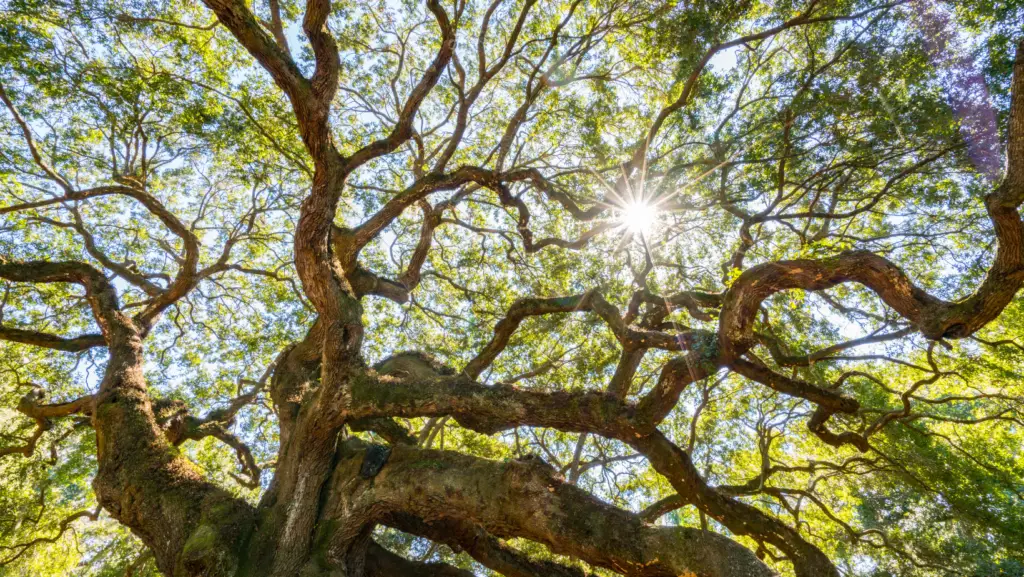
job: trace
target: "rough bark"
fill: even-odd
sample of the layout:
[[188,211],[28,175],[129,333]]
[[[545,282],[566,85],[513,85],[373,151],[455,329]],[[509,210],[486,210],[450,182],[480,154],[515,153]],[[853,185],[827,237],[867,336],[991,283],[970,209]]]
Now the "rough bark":
[[488,533],[500,537],[524,537],[548,546],[553,552],[576,557],[626,575],[643,576],[698,575],[710,577],[772,575],[749,550],[717,534],[689,528],[651,527],[631,513],[603,504],[576,487],[563,481],[550,466],[537,458],[497,463],[455,453],[394,446],[387,463],[375,477],[367,479],[358,474],[367,450],[351,442],[342,449],[342,456],[333,478],[324,516],[339,523],[327,551],[329,557],[341,559],[365,523],[386,522],[390,515],[407,514],[429,522],[471,519]]
[[[1014,71],[1006,179],[983,200],[999,245],[985,281],[968,298],[948,303],[919,288],[893,262],[867,251],[846,252],[831,258],[779,261],[748,268],[723,295],[684,292],[664,300],[644,292],[625,315],[595,291],[567,297],[518,300],[495,328],[492,340],[458,374],[418,354],[397,355],[370,369],[361,357],[363,295],[379,293],[401,301],[420,276],[415,268],[399,282],[382,280],[357,263],[358,251],[407,208],[434,193],[472,183],[491,189],[518,214],[518,229],[528,253],[547,246],[577,247],[577,241],[532,240],[526,203],[507,189],[510,182],[531,182],[579,217],[594,217],[549,186],[536,171],[506,171],[469,167],[443,172],[447,159],[358,227],[347,231],[335,225],[338,201],[350,173],[412,139],[416,112],[453,59],[457,25],[438,1],[427,2],[440,38],[437,53],[409,94],[389,134],[344,156],[335,149],[329,119],[338,81],[339,55],[327,23],[332,4],[326,0],[307,1],[302,26],[316,61],[311,78],[306,78],[289,53],[278,23],[267,32],[243,1],[205,0],[218,19],[272,77],[291,102],[302,140],[314,164],[311,190],[301,205],[294,243],[296,269],[304,291],[319,315],[305,339],[280,354],[269,389],[280,418],[281,444],[274,480],[257,508],[205,480],[175,447],[179,442],[208,432],[232,443],[221,427],[232,415],[219,414],[176,433],[156,416],[143,374],[143,340],[157,318],[197,283],[198,247],[193,233],[144,191],[129,187],[74,191],[66,181],[66,200],[121,193],[139,201],[185,244],[180,273],[133,318],[121,310],[115,288],[99,269],[77,262],[11,262],[0,257],[0,278],[17,282],[78,284],[82,287],[102,334],[68,338],[0,326],[0,338],[69,352],[104,345],[110,356],[97,394],[62,407],[27,399],[21,411],[44,426],[47,419],[73,413],[89,414],[97,436],[98,469],[93,486],[102,507],[146,543],[162,573],[175,576],[414,575],[464,576],[468,573],[447,565],[407,561],[378,546],[369,536],[376,525],[393,526],[460,547],[485,564],[508,575],[579,575],[576,569],[526,558],[500,541],[519,537],[597,567],[632,576],[753,577],[772,573],[749,549],[726,537],[696,528],[651,526],[639,516],[603,503],[560,477],[539,458],[497,462],[456,453],[421,449],[395,418],[452,417],[462,426],[485,435],[527,425],[618,439],[643,455],[677,492],[677,504],[692,504],[732,532],[769,544],[787,556],[799,577],[838,576],[837,568],[799,530],[706,484],[686,453],[658,429],[686,387],[724,368],[817,407],[809,427],[829,444],[866,446],[866,441],[824,428],[830,414],[857,412],[857,402],[834,391],[778,374],[749,354],[757,342],[755,322],[762,303],[776,292],[797,289],[819,291],[848,281],[863,284],[928,339],[964,338],[997,317],[1024,282],[1024,231],[1018,210],[1024,196],[1024,45],[1019,47]],[[477,382],[527,317],[572,312],[593,313],[607,325],[625,350],[620,367],[609,389],[548,393]],[[814,21],[809,12],[767,31],[710,49],[677,98],[659,114],[631,162],[634,168],[646,158],[648,143],[669,115],[687,104],[703,66],[717,51]],[[628,401],[631,379],[645,350],[653,348],[679,353],[663,366],[657,383],[635,402]],[[679,331],[662,323],[670,309],[682,307],[698,318],[719,310],[719,332]],[[439,216],[428,209],[415,259],[421,265]],[[353,430],[373,430],[391,442],[387,447],[368,445],[349,436]],[[482,76],[493,76],[509,57],[507,50],[501,62],[482,67]],[[653,308],[636,324],[641,301]]]

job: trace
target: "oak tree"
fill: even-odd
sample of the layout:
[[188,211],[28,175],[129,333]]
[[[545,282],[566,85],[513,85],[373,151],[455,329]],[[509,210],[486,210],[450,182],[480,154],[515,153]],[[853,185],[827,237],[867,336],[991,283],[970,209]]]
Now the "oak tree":
[[1024,280],[1024,11],[1018,3],[860,0],[522,0],[261,1],[10,0],[0,5],[0,574],[235,576],[507,576],[1024,575],[1023,301],[1016,296]]

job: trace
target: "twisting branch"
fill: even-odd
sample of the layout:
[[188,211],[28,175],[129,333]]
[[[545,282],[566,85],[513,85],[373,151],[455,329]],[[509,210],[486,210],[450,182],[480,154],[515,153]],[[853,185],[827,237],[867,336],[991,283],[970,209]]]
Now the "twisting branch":
[[162,312],[186,295],[200,279],[197,270],[199,259],[199,242],[192,230],[182,222],[155,197],[148,192],[134,179],[124,178],[125,184],[107,185],[81,190],[74,189],[69,186],[64,196],[50,199],[0,208],[0,214],[63,203],[116,195],[132,198],[141,204],[174,234],[182,240],[185,255],[179,261],[180,268],[177,275],[166,289],[160,289],[146,279],[127,270],[106,258],[96,248],[89,233],[85,229],[77,210],[72,211],[76,218],[75,228],[82,234],[87,251],[102,264],[145,290],[152,298],[134,318],[145,334]]
[[35,143],[34,138],[28,124],[21,115],[9,97],[1,81],[0,84],[0,98],[18,125],[34,162],[43,172],[47,178],[60,186],[67,194],[73,190],[69,182],[57,173],[42,157]]
[[910,0],[900,0],[869,8],[855,14],[828,16],[814,16],[819,0],[811,0],[802,13],[774,27],[717,44],[709,48],[695,66],[685,81],[678,97],[660,111],[634,152],[628,163],[628,172],[641,168],[645,163],[649,148],[668,118],[688,104],[695,91],[700,77],[713,57],[717,54],[732,47],[744,45],[766,39],[792,28],[825,22],[846,21],[858,20],[871,13],[887,10],[905,3]]
[[48,283],[68,283],[79,284],[85,288],[86,296],[107,343],[126,340],[134,331],[131,321],[120,313],[117,296],[113,287],[102,273],[88,264],[73,261],[55,262],[42,261],[12,262],[0,256],[0,278],[17,282]]
[[[359,443],[347,442],[327,499],[326,515],[342,524],[331,540],[329,556],[344,558],[365,522],[387,522],[392,515],[441,520],[472,518],[486,531],[498,537],[524,537],[548,546],[553,552],[581,558],[590,563],[629,575],[650,576],[695,574],[720,577],[742,574],[767,576],[772,573],[747,549],[717,534],[684,527],[652,527],[643,523],[636,515],[604,504],[573,485],[564,482],[550,466],[536,458],[500,463],[455,453],[401,446],[393,447],[386,466],[371,479],[353,473],[362,467],[369,449]],[[420,468],[425,459],[432,463],[432,473],[425,483]],[[528,507],[509,509],[501,504],[510,502],[529,503]]]
[[[564,392],[542,393],[501,385],[484,386],[467,379],[465,375],[439,376],[434,372],[411,374],[404,378],[364,379],[353,390],[352,415],[360,418],[386,416],[411,418],[416,417],[452,415],[461,426],[486,434],[521,426],[548,427],[568,432],[591,433],[619,440],[635,448],[647,457],[658,472],[665,476],[679,493],[736,533],[754,535],[771,543],[787,553],[793,561],[800,576],[837,575],[835,569],[821,551],[804,540],[797,532],[754,508],[724,496],[707,486],[691,463],[688,455],[669,441],[655,428],[664,408],[673,406],[688,371],[682,359],[663,370],[665,385],[657,387],[634,406],[599,392],[572,393]],[[662,410],[654,413],[650,407],[658,407]]]
[[265,370],[262,376],[255,382],[249,381],[253,386],[248,392],[240,394],[229,401],[226,407],[211,411],[202,417],[195,417],[189,414],[188,408],[184,403],[174,400],[159,400],[154,403],[154,411],[157,422],[163,429],[167,441],[176,446],[190,440],[199,440],[212,436],[230,447],[235,451],[238,462],[247,479],[234,475],[235,480],[247,488],[255,488],[259,486],[261,471],[255,460],[249,447],[228,429],[234,424],[236,416],[241,409],[254,403],[269,382],[274,370],[286,353],[281,353]]
[[971,296],[956,302],[948,302],[935,297],[913,283],[900,268],[885,258],[867,251],[849,251],[828,259],[804,259],[768,263],[748,269],[735,281],[726,294],[720,319],[719,339],[727,359],[737,358],[754,345],[753,322],[761,303],[771,295],[785,290],[798,289],[820,291],[844,282],[856,282],[867,287],[929,339],[958,338],[968,337],[998,316],[1024,283],[1024,230],[1018,208],[1024,198],[1024,157],[1024,70],[1024,43],[1018,49],[1014,67],[1011,101],[1011,123],[1007,151],[1007,175],[997,188],[985,198],[985,206],[999,242],[994,261],[984,280]]
[[593,293],[588,293],[565,297],[520,299],[512,305],[504,318],[497,323],[494,330],[494,335],[490,341],[465,367],[462,372],[470,378],[477,378],[494,360],[507,345],[511,337],[525,318],[532,316],[581,311],[589,311]]
[[259,62],[271,75],[276,83],[286,94],[295,106],[310,95],[311,87],[288,53],[263,31],[257,20],[244,3],[236,0],[211,0],[204,3],[216,14],[218,21],[228,28],[238,40]]
[[94,521],[99,517],[99,507],[95,510],[91,511],[85,510],[74,513],[61,520],[58,527],[58,531],[55,535],[48,537],[39,537],[24,543],[17,544],[12,546],[0,546],[0,549],[12,552],[8,556],[0,560],[0,567],[8,565],[12,563],[21,557],[35,546],[44,543],[56,543],[71,527],[74,522],[80,519],[88,519]]
[[438,0],[427,0],[427,7],[433,15],[440,30],[440,46],[433,60],[407,98],[399,116],[398,121],[387,137],[370,143],[351,155],[345,162],[346,172],[350,172],[373,159],[393,151],[412,136],[414,119],[423,101],[433,88],[448,65],[454,52],[456,39],[456,28]]

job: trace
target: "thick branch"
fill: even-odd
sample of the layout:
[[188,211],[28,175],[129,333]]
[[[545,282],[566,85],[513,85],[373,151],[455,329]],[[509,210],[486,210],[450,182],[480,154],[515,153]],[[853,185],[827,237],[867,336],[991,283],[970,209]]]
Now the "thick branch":
[[533,559],[504,544],[500,540],[486,532],[476,523],[454,519],[434,519],[428,522],[411,515],[398,513],[388,515],[387,524],[403,531],[428,538],[436,542],[444,543],[456,550],[462,549],[480,563],[506,577],[587,577],[585,573],[579,569],[567,567],[550,561]]
[[[647,526],[634,514],[606,505],[576,487],[563,482],[550,466],[535,458],[501,463],[455,453],[394,446],[388,461],[371,481],[359,475],[366,449],[349,447],[336,472],[325,510],[327,517],[339,520],[341,526],[332,538],[331,556],[343,557],[349,544],[346,525],[354,521],[371,522],[387,519],[388,515],[405,513],[428,520],[472,519],[496,537],[523,537],[543,544],[556,553],[570,555],[626,575],[662,577],[693,574],[705,577],[767,576],[772,574],[750,551],[724,537],[696,529]],[[430,475],[423,475],[424,466],[430,469]]]
[[272,76],[276,84],[289,96],[294,106],[296,102],[308,97],[310,92],[309,82],[305,79],[289,54],[264,31],[255,17],[243,2],[236,0],[210,0],[204,3],[216,14],[219,21],[228,28],[238,40]]
[[42,261],[14,262],[9,261],[0,256],[0,278],[17,282],[40,283],[56,283],[60,282],[78,284],[85,288],[88,302],[108,344],[114,341],[122,342],[136,332],[130,321],[120,313],[117,296],[113,287],[100,271],[87,264],[73,261],[55,262]]
[[885,303],[910,322],[927,338],[934,339],[968,337],[999,315],[1024,283],[1024,232],[1018,208],[1024,198],[1024,170],[1024,120],[1024,42],[1018,48],[1014,69],[1011,100],[1011,132],[1007,152],[1007,175],[1001,184],[983,200],[998,242],[995,258],[984,280],[971,296],[955,303],[941,300],[915,285],[897,265],[882,257],[866,251],[851,251],[826,259],[803,259],[763,264],[747,270],[737,279],[726,294],[720,319],[719,338],[723,351],[728,359],[739,357],[754,345],[753,323],[762,302],[775,293],[790,289],[823,290],[844,282],[857,282],[875,292]]
[[375,543],[371,542],[367,548],[364,568],[368,577],[475,577],[474,573],[442,563],[426,563],[409,560],[393,553]]
[[105,345],[104,336],[97,334],[87,334],[69,338],[36,331],[0,326],[0,339],[35,346],[68,352],[78,352]]
[[[818,549],[801,538],[797,532],[754,508],[719,494],[705,484],[685,453],[655,429],[657,422],[650,414],[604,393],[535,392],[504,385],[485,386],[475,383],[463,376],[442,377],[425,380],[414,375],[407,379],[361,379],[353,389],[353,415],[414,417],[451,415],[464,427],[487,434],[519,426],[549,427],[568,432],[593,433],[625,442],[645,455],[659,473],[667,477],[678,492],[736,533],[754,535],[777,546],[792,558],[800,576],[837,575],[833,566]],[[681,360],[679,366],[665,369],[673,376],[662,379],[668,382],[678,379],[676,385],[664,387],[672,394],[677,394],[685,380],[686,370]],[[670,395],[652,393],[640,401],[639,408],[666,406],[661,402],[646,399],[663,399]]]

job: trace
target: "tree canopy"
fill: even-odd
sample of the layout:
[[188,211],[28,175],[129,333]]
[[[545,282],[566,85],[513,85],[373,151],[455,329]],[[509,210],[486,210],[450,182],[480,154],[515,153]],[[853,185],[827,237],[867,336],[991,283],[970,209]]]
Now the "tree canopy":
[[1024,298],[1024,223],[1024,3],[905,0],[203,0],[5,0],[0,9],[0,575],[347,576],[681,576],[1024,576]]

